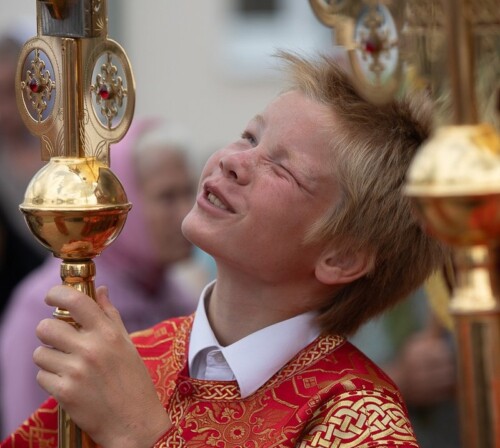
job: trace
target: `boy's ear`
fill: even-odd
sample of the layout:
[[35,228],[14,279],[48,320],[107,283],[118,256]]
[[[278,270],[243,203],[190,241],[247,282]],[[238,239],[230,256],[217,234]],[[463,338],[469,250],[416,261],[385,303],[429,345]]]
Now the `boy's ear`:
[[374,264],[374,256],[365,252],[345,253],[341,253],[334,248],[325,250],[318,260],[315,267],[315,275],[318,281],[326,285],[342,285],[350,283],[372,271]]

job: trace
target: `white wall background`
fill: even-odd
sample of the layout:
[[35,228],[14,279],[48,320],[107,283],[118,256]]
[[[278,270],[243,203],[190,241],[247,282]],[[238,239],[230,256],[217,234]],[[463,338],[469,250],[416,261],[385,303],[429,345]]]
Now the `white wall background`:
[[[232,10],[235,0],[108,0],[110,36],[122,44],[130,58],[135,75],[137,87],[136,117],[160,115],[181,124],[189,131],[192,143],[200,159],[204,159],[210,152],[238,136],[249,118],[262,109],[268,101],[278,93],[282,85],[279,71],[275,69],[276,61],[270,55],[278,48],[286,47],[309,53],[314,48],[328,49],[331,45],[330,31],[322,26],[313,15],[308,0],[279,0],[280,13],[267,20],[238,20]],[[31,17],[35,31],[35,0],[17,0],[13,3],[6,0],[0,0],[0,32],[15,23],[19,17]]]

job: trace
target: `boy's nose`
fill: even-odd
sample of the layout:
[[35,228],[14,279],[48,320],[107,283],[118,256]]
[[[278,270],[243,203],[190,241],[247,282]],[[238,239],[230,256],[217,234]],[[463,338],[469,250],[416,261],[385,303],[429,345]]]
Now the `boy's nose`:
[[239,152],[237,153],[228,154],[220,158],[219,166],[224,175],[235,180],[239,184],[243,185],[249,183],[251,176],[253,163],[251,157],[248,152]]

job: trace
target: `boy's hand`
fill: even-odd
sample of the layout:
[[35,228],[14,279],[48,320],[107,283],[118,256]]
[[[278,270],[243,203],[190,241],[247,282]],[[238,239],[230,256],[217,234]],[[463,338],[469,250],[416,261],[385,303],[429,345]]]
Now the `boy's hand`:
[[116,309],[109,301],[106,288],[97,289],[97,304],[87,296],[68,286],[56,286],[50,290],[46,298],[47,305],[67,309],[77,323],[77,327],[56,319],[44,319],[37,327],[37,336],[45,346],[38,347],[32,356],[40,370],[36,378],[41,387],[54,397],[71,417],[73,421],[97,443],[105,448],[120,447],[151,447],[160,436],[171,426],[171,422],[157,396],[154,386],[147,370],[128,334]]

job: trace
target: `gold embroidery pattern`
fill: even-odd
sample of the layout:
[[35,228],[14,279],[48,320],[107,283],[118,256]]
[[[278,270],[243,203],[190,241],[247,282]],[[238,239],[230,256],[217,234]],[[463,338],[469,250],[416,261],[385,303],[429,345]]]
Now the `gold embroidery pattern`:
[[[242,448],[263,448],[372,447],[418,448],[399,396],[386,376],[342,337],[322,337],[301,352],[252,396],[242,400],[235,382],[222,383],[188,379],[182,370],[186,362],[188,343],[193,317],[163,322],[150,331],[134,334],[134,341],[150,372],[161,400],[174,425],[156,444],[154,448]],[[53,436],[57,424],[54,404],[50,410],[38,412],[5,448],[43,448],[56,445]]]
[[[161,384],[163,402],[168,403],[167,410],[175,426],[154,448],[189,446],[195,448],[210,447],[225,448],[246,446],[258,448],[276,446],[290,446],[301,431],[299,422],[289,420],[298,411],[294,400],[290,401],[284,396],[280,399],[275,393],[275,388],[290,379],[300,379],[305,389],[323,388],[324,393],[339,383],[344,384],[343,390],[348,391],[318,408],[321,397],[315,394],[316,400],[309,400],[308,405],[314,422],[311,430],[302,443],[300,448],[325,447],[353,447],[363,443],[387,445],[387,436],[394,447],[416,447],[409,424],[401,407],[383,392],[387,386],[392,390],[391,384],[383,384],[382,378],[367,366],[361,371],[352,364],[344,365],[347,375],[341,375],[324,389],[325,385],[320,386],[314,373],[310,372],[304,378],[300,374],[343,344],[346,340],[338,335],[319,338],[316,343],[304,350],[264,386],[253,400],[241,400],[238,388],[235,383],[217,383],[178,377],[173,371],[182,369],[186,359],[187,345],[192,319],[180,322],[166,356],[157,361],[155,376]],[[358,370],[358,374],[375,387],[375,391],[356,392],[356,384],[349,385],[350,369]],[[324,371],[321,366],[318,372]]]
[[[194,317],[193,315],[187,317],[165,321],[150,329],[134,333],[131,336],[136,347],[141,351],[148,351],[153,348],[161,346],[166,346],[157,357],[141,355],[144,360],[152,361],[167,357],[171,357],[175,362],[171,365],[180,371],[185,363],[187,351],[187,343]],[[174,356],[172,358],[172,351]]]
[[247,402],[238,401],[233,402],[205,404],[201,403],[194,405],[188,411],[182,424],[184,428],[183,435],[186,439],[186,446],[193,448],[204,448],[208,447],[227,448],[245,447],[252,448],[259,448],[268,447],[271,442],[276,439],[276,428],[283,424],[283,413],[277,410],[265,409],[267,399],[263,396]]
[[[188,411],[194,401],[197,401],[196,394],[201,398],[201,402],[209,402],[214,399],[227,401],[236,398],[240,398],[239,392],[236,386],[232,385],[228,387],[216,387],[206,384],[203,389],[198,388],[193,383],[196,381],[183,381],[178,384],[168,404],[167,411],[174,425],[178,425],[181,420],[185,418],[189,421],[192,421],[192,411]],[[235,406],[232,404],[227,404],[227,406]],[[229,393],[224,393],[226,388]]]
[[288,378],[292,377],[305,368],[311,366],[313,363],[322,358],[328,353],[337,348],[340,344],[344,342],[346,338],[339,336],[333,336],[328,336],[319,338],[314,346],[307,349],[302,350],[295,359],[291,361],[285,368],[271,379],[265,386],[266,388],[275,386]]
[[43,404],[47,407],[41,408],[28,419],[7,439],[2,443],[2,447],[8,447],[15,448],[19,447],[40,448],[49,448],[57,446],[57,404],[52,400]]
[[169,320],[161,323],[149,330],[135,333],[131,336],[134,342],[147,366],[153,381],[155,384],[158,396],[162,403],[167,403],[175,387],[175,380],[177,376],[182,369],[186,361],[187,351],[187,343],[191,328],[194,315],[188,317]]
[[378,391],[357,391],[344,394],[323,405],[315,414],[319,415],[308,425],[311,429],[297,448],[311,448],[322,447],[335,448],[339,447],[344,448],[362,446],[369,443],[373,446],[378,440],[381,446],[387,446],[389,439],[392,446],[414,447],[418,448],[409,421],[400,405]]
[[183,367],[187,359],[188,348],[188,339],[191,331],[192,325],[194,319],[194,315],[191,315],[183,320],[181,324],[178,329],[177,336],[174,340],[174,345],[173,350],[174,356],[176,360],[179,372]]
[[181,448],[185,446],[183,441],[179,434],[175,431],[170,431],[168,434],[154,445],[154,448]]
[[175,377],[171,374],[176,370],[171,370],[173,362],[169,359],[166,359],[166,362],[156,367],[155,371],[150,371],[151,376],[155,385],[156,391],[159,398],[162,403],[167,403],[175,388]]
[[194,389],[193,394],[196,396],[203,396],[203,399],[210,400],[232,400],[241,398],[238,387],[235,383],[227,384],[212,384],[194,380],[192,380],[191,383]]
[[174,426],[177,426],[183,417],[189,403],[185,400],[180,399],[179,394],[174,394],[170,400],[166,409],[169,416]]

